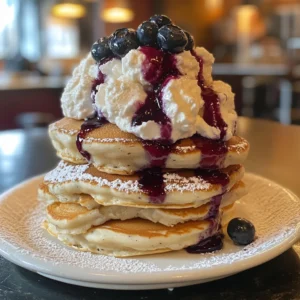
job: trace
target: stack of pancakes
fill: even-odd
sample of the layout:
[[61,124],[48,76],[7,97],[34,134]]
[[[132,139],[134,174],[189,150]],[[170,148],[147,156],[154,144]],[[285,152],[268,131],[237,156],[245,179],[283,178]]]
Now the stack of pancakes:
[[132,134],[121,131],[116,125],[108,123],[103,124],[97,128],[84,132],[84,122],[68,118],[63,119],[49,126],[50,137],[58,155],[62,160],[57,167],[46,175],[39,189],[39,199],[47,203],[47,218],[42,225],[53,235],[66,244],[79,250],[121,257],[157,253],[183,249],[197,244],[201,252],[201,243],[219,235],[228,220],[235,201],[245,194],[245,187],[242,181],[244,170],[241,164],[246,158],[250,145],[242,138],[235,136],[225,142],[191,138],[180,140],[171,145],[149,144]]

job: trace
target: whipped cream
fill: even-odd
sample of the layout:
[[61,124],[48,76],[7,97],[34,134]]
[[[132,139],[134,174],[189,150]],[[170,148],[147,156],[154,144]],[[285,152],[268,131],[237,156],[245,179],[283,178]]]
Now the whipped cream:
[[167,85],[163,88],[162,93],[163,110],[168,117],[171,120],[172,128],[171,140],[175,141],[179,139],[189,137],[196,133],[196,129],[197,119],[201,117],[197,114],[204,103],[201,97],[201,90],[197,83],[197,79],[190,79],[186,76],[182,76],[181,78],[175,79],[170,80]]
[[[232,93],[231,86],[221,81],[213,81],[211,86],[214,91],[218,96],[220,104],[220,110],[222,118],[227,125],[226,133],[223,139],[228,140],[235,134],[237,118],[237,114],[235,110],[234,99],[234,93]],[[203,117],[203,106],[199,112],[196,125],[196,132],[205,137],[212,139],[220,139],[221,135],[220,129],[217,128],[206,123]]]
[[94,114],[94,107],[92,103],[91,96],[91,92],[93,81],[97,76],[98,68],[94,60],[89,53],[80,63],[74,70],[71,78],[68,82],[63,92],[61,99],[61,105],[64,116],[80,120],[80,119],[84,119]]
[[203,75],[204,81],[207,86],[209,86],[211,85],[213,81],[212,74],[212,66],[215,60],[212,54],[208,52],[205,48],[201,47],[196,47],[194,50],[196,55],[199,57],[201,57],[203,61]]
[[[107,76],[107,81],[103,84],[99,86],[95,101],[96,106],[100,109],[102,115],[104,115],[106,119],[115,124],[124,131],[130,132],[135,134],[143,139],[148,139],[149,135],[154,139],[158,139],[160,136],[160,125],[153,121],[148,121],[139,126],[132,126],[132,120],[138,108],[143,105],[147,96],[142,85],[137,82],[130,81],[126,81],[110,78]],[[102,72],[104,72],[104,68],[102,68]]]
[[[104,74],[105,82],[98,86],[94,106],[90,97],[92,82],[97,76],[98,69],[88,55],[74,71],[73,76],[66,88],[62,97],[62,108],[65,116],[77,119],[87,118],[96,110],[102,114],[109,122],[115,124],[123,131],[132,133],[143,139],[150,140],[163,138],[160,123],[153,120],[143,121],[137,124],[133,122],[137,112],[147,101],[148,93],[154,86],[146,78],[145,71],[153,68],[152,62],[140,48],[132,50],[121,59],[113,59],[100,66],[99,70]],[[215,57],[202,47],[196,47],[193,52],[187,51],[174,55],[173,59],[179,74],[160,81],[163,85],[155,85],[160,89],[158,94],[160,99],[159,105],[170,122],[172,130],[169,138],[174,142],[180,139],[188,137],[198,133],[207,138],[229,140],[234,134],[237,118],[234,106],[234,95],[231,90],[230,86],[220,81],[213,81],[211,72]],[[201,92],[202,86],[198,84],[198,75],[200,71],[199,56],[202,61],[201,68],[204,85],[210,87],[218,96],[221,117],[227,125],[223,135],[218,127],[209,125],[203,118],[205,104]]]

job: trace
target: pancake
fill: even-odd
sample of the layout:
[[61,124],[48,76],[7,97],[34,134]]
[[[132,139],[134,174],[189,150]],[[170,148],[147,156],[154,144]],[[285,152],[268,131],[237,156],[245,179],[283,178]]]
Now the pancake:
[[234,219],[235,211],[236,213],[235,207],[236,209],[236,205],[237,204],[233,203],[231,205],[225,206],[221,209],[222,213],[222,227],[224,230],[226,229],[229,222],[233,217]]
[[[143,146],[143,141],[132,134],[121,131],[116,125],[108,123],[91,131],[83,141],[82,148],[91,155],[91,161],[98,170],[108,173],[121,175],[132,174],[137,171],[145,168],[150,167],[151,157]],[[194,169],[199,167],[201,162],[206,161],[207,167],[222,168],[232,165],[241,164],[247,157],[249,150],[249,145],[246,140],[237,136],[235,136],[225,143],[227,151],[221,155],[214,151],[210,154],[203,154],[203,149],[200,150],[203,142],[196,141],[191,138],[181,140],[172,145],[170,152],[166,159],[165,167],[172,169]],[[76,138],[80,130],[82,121],[67,118],[63,118],[55,123],[50,125],[49,130],[50,137],[59,157],[64,160],[76,164],[87,164],[86,159],[81,155],[76,146]],[[209,143],[215,143],[217,148],[221,146],[217,141],[210,141]]]
[[[244,172],[244,168],[239,165],[231,166],[221,170],[210,172],[208,171],[204,173],[209,175],[208,179],[203,175],[196,175],[196,171],[190,170],[164,171],[160,173],[151,174],[146,178],[139,174],[123,176],[108,174],[98,171],[93,165],[76,165],[61,161],[56,168],[45,176],[44,181],[40,188],[39,195],[39,200],[48,200],[43,198],[46,190],[52,195],[62,202],[66,202],[66,199],[74,199],[75,195],[85,194],[89,195],[98,203],[105,206],[116,205],[124,206],[143,207],[147,208],[154,207],[167,208],[198,207],[208,202],[211,197],[218,195],[232,188],[236,183],[242,179]],[[141,185],[142,178],[149,186]],[[220,184],[218,180],[223,184],[226,180],[226,185]],[[46,194],[47,198],[50,194]]]
[[[96,208],[90,210],[76,203],[64,203],[56,202],[47,206],[47,221],[56,226],[57,233],[78,234],[84,233],[93,226],[101,225],[110,220],[124,220],[138,218],[145,219],[155,223],[159,223],[169,227],[171,227],[179,223],[183,223],[189,221],[203,220],[211,217],[214,206],[211,201],[197,208],[176,209],[142,208],[115,206],[102,206],[100,205]],[[227,210],[238,199],[246,193],[243,182],[239,182],[228,192],[223,195],[220,207]]]
[[160,224],[137,218],[123,221],[118,220],[106,222],[105,224],[93,227],[83,234],[77,235],[58,233],[55,226],[45,221],[43,225],[48,232],[56,237],[67,245],[82,251],[89,251],[95,253],[109,255],[119,257],[124,257],[157,253],[161,253],[176,250],[180,250],[195,244],[204,239],[215,234],[219,231],[220,219],[213,220],[193,221],[178,224],[173,227],[168,227]]

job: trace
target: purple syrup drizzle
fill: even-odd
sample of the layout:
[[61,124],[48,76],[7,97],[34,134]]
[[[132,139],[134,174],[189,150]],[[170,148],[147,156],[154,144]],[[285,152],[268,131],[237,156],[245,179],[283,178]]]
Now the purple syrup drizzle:
[[150,199],[150,203],[156,204],[160,204],[164,202],[166,195],[164,187],[163,174],[161,169],[159,168],[152,168],[150,169],[146,169],[142,171],[139,172],[140,177],[138,183],[139,181],[140,188],[148,195]]
[[150,83],[152,85],[154,85],[158,83],[163,74],[163,68],[164,52],[161,50],[156,49],[151,47],[145,47],[140,47],[140,51],[145,55],[145,59],[142,66],[142,72],[144,79]]
[[230,180],[228,174],[224,173],[219,170],[198,169],[197,169],[195,171],[195,175],[200,177],[204,180],[212,184],[220,184],[222,187],[222,191],[225,192],[228,184],[229,184]]
[[[84,158],[88,161],[90,161],[91,157],[90,153],[84,150],[83,149],[82,145],[84,140],[88,133],[95,129],[100,127],[106,123],[108,122],[105,118],[104,116],[99,116],[102,114],[98,113],[98,117],[95,116],[89,119],[85,120],[81,127],[80,131],[77,136],[76,141],[76,145],[78,150]],[[100,67],[102,65],[113,59],[115,57],[109,57],[101,62],[98,66],[98,71],[97,78],[93,80],[92,86],[91,89],[91,98],[93,103],[95,103],[95,97],[97,90],[96,91],[97,86],[104,83],[105,79],[105,75],[101,72]]]
[[81,126],[80,132],[78,134],[76,140],[76,145],[78,150],[84,158],[86,158],[87,161],[90,161],[91,157],[90,153],[83,149],[82,144],[88,133],[95,129],[100,127],[108,122],[104,117],[100,118],[95,117],[90,119],[84,121],[84,122]]
[[214,219],[218,216],[219,212],[219,210],[224,193],[223,193],[219,195],[213,196],[210,203],[211,205],[210,209],[208,213],[208,218],[212,218]]
[[226,134],[226,131],[228,126],[222,117],[220,109],[220,100],[218,96],[211,87],[205,85],[203,74],[203,61],[202,57],[199,57],[194,50],[191,50],[191,54],[195,57],[199,64],[198,84],[201,89],[201,94],[204,101],[204,109],[203,118],[208,125],[218,128],[220,131],[220,139],[223,139]]
[[220,138],[221,140],[225,137],[227,128],[228,126],[223,119],[221,114],[220,107],[220,100],[217,94],[209,87],[202,87],[202,92],[201,94],[204,101],[204,107],[203,118],[205,122],[211,126],[218,128],[220,131]]
[[172,132],[172,128],[171,121],[165,113],[163,109],[162,96],[162,90],[168,83],[172,79],[178,78],[181,75],[176,65],[176,59],[174,55],[156,49],[151,47],[141,47],[140,51],[144,54],[146,58],[143,63],[142,68],[144,79],[148,81],[151,85],[145,91],[147,95],[145,101],[137,110],[132,120],[132,126],[139,126],[144,122],[153,121],[160,125],[161,137],[162,140],[170,141]]
[[164,141],[153,141],[143,140],[142,142],[144,148],[148,154],[150,158],[150,166],[153,167],[164,167],[166,163],[166,161],[172,149],[172,144],[168,142]]
[[100,62],[102,63],[98,63],[98,71],[97,78],[93,80],[91,91],[91,98],[94,104],[95,102],[95,96],[97,92],[97,86],[103,84],[105,80],[106,75],[101,72],[100,67],[102,65],[108,62],[114,58],[116,57],[110,57],[105,59],[104,60]]
[[165,113],[163,109],[162,96],[162,90],[168,83],[172,79],[178,78],[181,75],[176,65],[176,59],[174,55],[151,47],[141,47],[140,51],[144,54],[146,58],[143,63],[142,68],[143,76],[151,85],[145,91],[147,95],[145,101],[137,110],[133,118],[132,123],[133,126],[140,126],[143,122],[152,121],[160,125],[160,131],[161,139],[152,141],[144,140],[143,142],[143,146],[150,158],[150,162],[149,167],[164,167],[169,154],[172,148],[171,143],[172,126],[171,121]]
[[225,142],[221,140],[213,140],[205,138],[197,134],[191,138],[195,145],[201,152],[201,158],[199,167],[201,168],[208,169],[215,169],[222,168],[224,164],[225,158],[228,151],[228,150],[227,146]]
[[219,233],[217,233],[217,234],[207,238],[200,241],[196,244],[188,247],[186,249],[187,252],[193,254],[205,253],[221,250],[223,246],[223,234]]
[[[218,223],[216,220],[218,218],[219,212],[220,207],[223,196],[226,192],[226,190],[230,180],[228,174],[224,173],[219,170],[213,170],[197,169],[195,171],[196,175],[202,178],[212,184],[220,184],[222,187],[222,193],[213,197],[211,201],[211,207],[208,214],[208,219],[211,223],[211,227],[209,231],[212,232]],[[204,253],[216,251],[222,249],[223,245],[223,240],[222,242],[223,237],[224,237],[222,233],[218,233],[214,235],[203,240],[200,240],[197,244],[187,247],[186,250],[189,253]],[[221,229],[219,224],[219,230]]]

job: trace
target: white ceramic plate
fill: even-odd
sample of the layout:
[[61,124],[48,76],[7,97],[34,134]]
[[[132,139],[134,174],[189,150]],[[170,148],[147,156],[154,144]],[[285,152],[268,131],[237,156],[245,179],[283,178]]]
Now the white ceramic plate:
[[68,248],[49,235],[40,227],[44,217],[44,206],[36,200],[37,187],[43,177],[37,177],[23,183],[7,192],[0,197],[0,254],[10,261],[25,268],[39,273],[47,277],[64,282],[85,286],[114,289],[147,289],[170,288],[201,283],[225,277],[247,269],[268,261],[291,247],[300,237],[300,200],[293,194],[279,185],[264,178],[251,174],[246,174],[245,181],[250,192],[237,203],[236,215],[248,218],[255,224],[258,238],[252,244],[245,247],[234,246],[229,238],[225,238],[225,246],[223,250],[215,253],[207,254],[189,254],[183,251],[127,259],[110,257],[81,252]]

